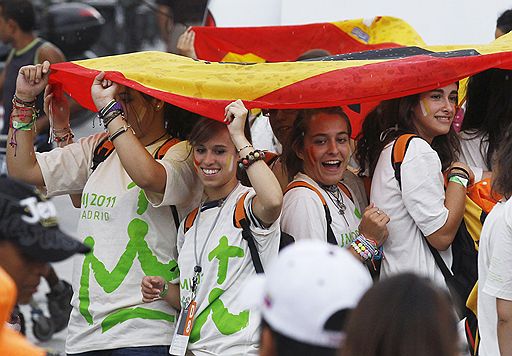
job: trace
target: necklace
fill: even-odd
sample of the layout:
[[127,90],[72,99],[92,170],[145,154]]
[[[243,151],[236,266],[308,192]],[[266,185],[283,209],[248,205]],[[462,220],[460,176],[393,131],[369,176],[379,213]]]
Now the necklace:
[[343,217],[348,226],[348,222],[345,216],[346,206],[344,203],[344,200],[343,195],[339,189],[337,185],[321,185],[322,189],[327,192],[327,194],[329,198],[337,208],[338,209],[338,213]]
[[155,140],[145,145],[147,147],[152,145],[164,138],[164,137],[168,135],[168,133],[166,132],[161,136],[159,137]]

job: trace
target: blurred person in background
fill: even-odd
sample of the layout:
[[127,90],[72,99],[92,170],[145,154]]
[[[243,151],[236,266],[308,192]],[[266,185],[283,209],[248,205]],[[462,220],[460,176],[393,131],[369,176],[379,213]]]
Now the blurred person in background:
[[[12,99],[15,92],[16,80],[19,69],[23,66],[33,64],[42,63],[46,60],[52,63],[56,63],[65,61],[64,55],[55,45],[36,36],[34,32],[36,24],[36,16],[34,6],[30,0],[0,0],[0,41],[11,45],[12,49],[7,59],[4,69],[0,75],[0,84],[2,99],[2,103],[4,108],[3,125],[1,134],[7,134],[9,127],[9,121],[12,109]],[[37,121],[38,133],[36,143],[38,147],[38,151],[47,151],[52,148],[48,141],[48,133],[49,125],[48,118],[43,112],[43,96],[42,94],[37,97],[37,108],[41,114]]]
[[503,142],[509,126],[512,121],[512,102],[510,98],[512,94],[512,70],[493,68],[473,75],[469,78],[466,97],[466,108],[459,135],[461,147],[460,160],[468,165],[474,173],[476,181],[490,177],[496,152]]
[[505,34],[509,33],[512,29],[512,9],[510,9],[505,11],[498,17],[496,25],[495,34],[495,38],[501,37]]
[[345,328],[346,338],[341,347],[340,356],[348,356],[460,356],[459,347],[456,315],[447,293],[435,286],[427,279],[408,273],[394,276],[379,282],[367,291],[349,317]]
[[155,0],[158,6],[157,19],[158,25],[160,32],[161,38],[164,43],[167,52],[177,53],[177,45],[179,36],[184,33],[189,26],[198,26],[202,25],[204,14],[206,9],[207,1],[205,0]]
[[510,168],[512,164],[512,126],[509,125],[498,149],[493,167],[493,191],[504,197],[497,203],[488,215],[483,225],[479,244],[478,267],[479,282],[478,291],[478,320],[481,339],[479,351],[481,355],[496,355],[500,354],[504,356],[512,355],[512,226],[512,177]]
[[[34,6],[30,0],[0,0],[0,38],[3,42],[11,45],[12,49],[7,59],[4,69],[0,75],[0,84],[4,113],[1,134],[7,134],[9,127],[9,121],[12,110],[12,98],[15,92],[16,80],[19,69],[24,65],[40,63],[46,60],[52,63],[66,61],[63,53],[51,43],[40,38],[35,35],[36,17]],[[72,291],[70,286],[67,282],[60,280],[53,268],[49,266],[45,271],[44,276],[50,288],[48,299],[50,313],[56,322],[56,331],[62,330],[67,324],[71,310],[70,303]],[[38,129],[35,141],[38,151],[47,151],[52,148],[48,140],[49,125],[48,118],[43,112],[43,94],[37,97],[36,107],[41,112],[36,124]]]

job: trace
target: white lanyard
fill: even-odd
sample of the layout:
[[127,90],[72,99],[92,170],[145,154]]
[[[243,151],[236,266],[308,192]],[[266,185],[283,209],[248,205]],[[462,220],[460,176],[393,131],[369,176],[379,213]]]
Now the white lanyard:
[[198,212],[197,216],[195,220],[194,239],[194,258],[195,260],[194,275],[192,279],[191,296],[191,301],[196,299],[195,298],[197,291],[199,276],[202,270],[201,263],[202,257],[207,244],[212,233],[217,224],[226,201],[228,200],[230,196],[238,187],[240,183],[238,183],[232,191],[223,199],[219,210],[216,215],[213,223],[210,228],[200,252],[199,257],[197,254],[197,236],[199,225],[201,212],[204,202],[202,202],[198,208]]

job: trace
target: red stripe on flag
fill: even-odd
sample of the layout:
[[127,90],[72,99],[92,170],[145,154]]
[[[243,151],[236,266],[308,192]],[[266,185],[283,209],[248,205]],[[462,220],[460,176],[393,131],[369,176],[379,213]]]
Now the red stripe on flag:
[[312,49],[323,49],[328,51],[332,54],[338,54],[384,48],[401,47],[400,45],[392,43],[369,45],[356,40],[336,26],[330,23],[289,26],[276,26],[237,28],[192,27],[196,34],[195,41],[195,49],[199,59],[211,61],[221,61],[228,52],[243,54],[252,53],[263,58],[268,62],[294,61],[305,52]]

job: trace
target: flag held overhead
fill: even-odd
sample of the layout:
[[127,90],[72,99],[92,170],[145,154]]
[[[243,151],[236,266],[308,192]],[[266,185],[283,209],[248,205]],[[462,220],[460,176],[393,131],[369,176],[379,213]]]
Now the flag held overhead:
[[195,60],[162,52],[143,52],[72,62],[52,64],[50,81],[61,83],[64,91],[88,109],[95,110],[90,94],[92,81],[99,71],[107,71],[107,78],[188,110],[221,121],[224,113],[224,107],[233,100],[242,99],[248,108],[310,108],[373,102],[418,93],[448,84],[490,68],[512,69],[512,35],[506,35],[487,45],[469,46],[411,47],[368,51],[331,57],[323,61],[249,64],[219,63]]

